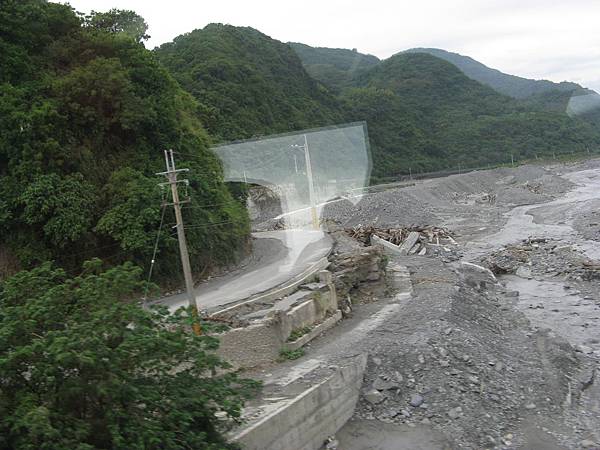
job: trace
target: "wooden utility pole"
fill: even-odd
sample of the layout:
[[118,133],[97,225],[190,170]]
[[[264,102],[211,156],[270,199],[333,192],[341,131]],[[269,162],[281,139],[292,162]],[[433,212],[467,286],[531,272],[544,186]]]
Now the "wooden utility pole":
[[164,150],[167,171],[158,173],[156,175],[165,175],[169,181],[166,184],[170,185],[171,189],[174,209],[176,220],[176,224],[180,254],[188,299],[188,303],[191,309],[193,322],[192,325],[195,335],[201,335],[201,326],[199,321],[198,308],[194,292],[194,286],[191,269],[180,204],[189,202],[189,200],[180,201],[178,191],[178,183],[188,183],[188,179],[182,180],[177,179],[178,173],[190,171],[187,169],[176,169],[173,154],[173,150]]

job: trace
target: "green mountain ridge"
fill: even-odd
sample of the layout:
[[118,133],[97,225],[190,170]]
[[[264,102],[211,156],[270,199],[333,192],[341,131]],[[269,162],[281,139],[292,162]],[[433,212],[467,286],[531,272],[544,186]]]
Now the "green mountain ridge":
[[576,83],[565,81],[558,83],[547,80],[535,80],[504,73],[496,69],[491,68],[481,63],[470,57],[441,49],[433,48],[412,48],[401,53],[425,53],[435,56],[451,63],[457,67],[470,78],[489,86],[501,93],[511,97],[521,99],[554,91],[567,92],[571,93],[576,92],[586,93],[591,92]]
[[353,81],[356,87],[346,90],[342,96],[353,118],[362,117],[369,125],[376,176],[389,176],[417,169],[426,171],[469,166],[474,167],[509,161],[512,155],[518,159],[529,158],[574,150],[585,151],[587,145],[600,146],[600,134],[596,128],[581,119],[571,118],[565,114],[537,109],[510,97],[500,94],[491,88],[467,77],[453,64],[425,53],[399,53],[360,75]]
[[358,74],[378,64],[381,60],[373,55],[359,53],[356,49],[351,50],[347,49],[318,47],[313,47],[300,43],[291,43],[287,43],[299,56],[305,69],[312,77],[326,85],[330,88],[336,90],[340,88],[350,87],[352,84],[352,79]]
[[252,28],[218,24],[211,24],[178,37],[171,43],[164,44],[154,50],[157,57],[186,90],[192,94],[203,106],[201,118],[210,133],[219,140],[240,139],[335,123],[343,120],[338,101],[325,89],[307,74],[295,52],[288,46],[267,36]]

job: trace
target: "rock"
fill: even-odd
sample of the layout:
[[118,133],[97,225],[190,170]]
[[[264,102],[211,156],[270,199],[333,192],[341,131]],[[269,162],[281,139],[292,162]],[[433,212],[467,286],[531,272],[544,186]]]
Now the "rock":
[[400,386],[398,382],[394,380],[390,379],[385,379],[380,376],[374,381],[372,388],[381,391],[383,390],[398,389]]
[[378,272],[371,272],[366,278],[367,281],[378,281],[380,278],[380,273]]
[[460,264],[460,269],[459,274],[462,280],[468,285],[473,287],[477,287],[481,289],[485,289],[487,285],[496,285],[498,282],[492,271],[484,267],[471,263],[462,261]]
[[537,406],[533,403],[530,403],[525,405],[525,408],[531,410],[531,409],[535,409],[536,407]]
[[419,394],[415,394],[411,397],[410,404],[413,407],[418,407],[424,402],[424,398],[420,395]]
[[600,446],[599,444],[593,441],[586,439],[587,440],[583,440],[580,442],[580,446],[583,448],[595,448]]
[[462,408],[460,407],[456,407],[451,409],[447,412],[447,414],[451,419],[455,419],[459,418],[462,414]]
[[516,270],[515,274],[521,278],[530,279],[532,278],[532,274],[531,267],[527,266],[521,266]]
[[380,392],[376,389],[372,389],[368,391],[364,394],[364,396],[365,400],[372,404],[378,404],[385,400],[385,396]]
[[382,360],[378,357],[373,357],[372,360],[373,364],[377,365],[375,366],[380,366],[382,364]]
[[334,437],[336,436],[329,436],[325,442],[325,450],[337,450],[339,446],[339,441]]

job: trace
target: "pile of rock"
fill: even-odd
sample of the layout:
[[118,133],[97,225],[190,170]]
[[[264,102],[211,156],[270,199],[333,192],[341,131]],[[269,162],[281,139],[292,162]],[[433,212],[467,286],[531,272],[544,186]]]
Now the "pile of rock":
[[591,260],[580,253],[572,246],[556,241],[539,238],[529,238],[518,244],[504,247],[483,259],[481,263],[497,274],[514,274],[527,278],[535,277],[540,278],[562,277],[568,279],[579,281],[586,280],[586,281],[600,279],[600,264]]

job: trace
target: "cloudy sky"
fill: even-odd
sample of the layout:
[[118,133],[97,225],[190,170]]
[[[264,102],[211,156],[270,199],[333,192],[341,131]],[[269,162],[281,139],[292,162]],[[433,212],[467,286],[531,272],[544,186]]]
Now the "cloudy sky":
[[491,67],[513,74],[530,78],[574,81],[600,92],[600,0],[372,0],[368,1],[338,0],[70,0],[70,4],[81,12],[102,11],[112,8],[133,9],[147,20],[151,37],[146,45],[150,48],[171,40],[178,35],[214,22],[253,27],[278,40],[301,42],[314,46],[352,48],[384,58],[402,50],[414,47],[436,47],[468,55]]

